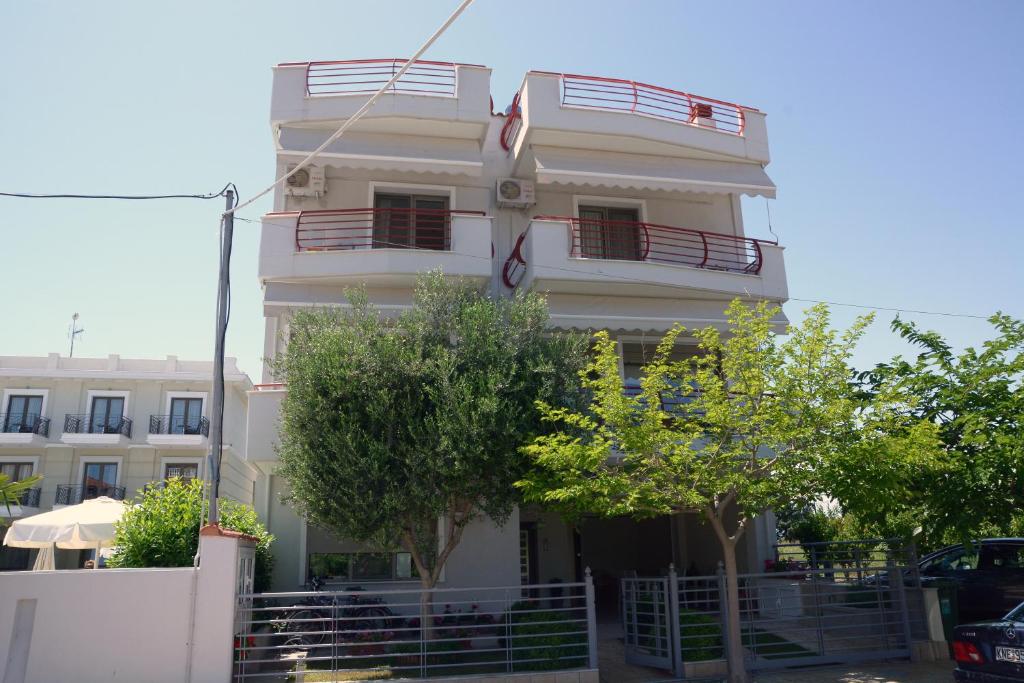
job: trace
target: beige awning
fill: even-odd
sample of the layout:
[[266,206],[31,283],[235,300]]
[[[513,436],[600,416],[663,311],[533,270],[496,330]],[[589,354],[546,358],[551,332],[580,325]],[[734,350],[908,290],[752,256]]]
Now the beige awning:
[[777,188],[760,164],[604,152],[594,153],[563,149],[538,147],[533,150],[536,167],[536,180],[538,184],[586,185],[646,190],[659,190],[723,194],[737,193],[775,198]]
[[[342,168],[478,176],[482,175],[483,163],[479,144],[472,140],[446,139],[432,139],[418,136],[353,133],[334,142],[318,155],[318,164]],[[329,135],[320,129],[280,128],[277,145],[280,156],[288,161],[299,161],[319,147]]]

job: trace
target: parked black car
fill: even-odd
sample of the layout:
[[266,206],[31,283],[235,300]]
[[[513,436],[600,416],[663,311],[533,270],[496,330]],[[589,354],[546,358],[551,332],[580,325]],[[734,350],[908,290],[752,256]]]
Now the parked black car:
[[998,620],[962,625],[954,629],[953,652],[957,665],[954,671],[954,680],[959,682],[982,683],[1000,683],[1024,681],[1024,603]]
[[969,622],[1000,619],[1024,601],[1024,538],[995,538],[981,540],[967,546],[961,545],[949,546],[926,556],[918,563],[923,586],[935,585],[941,582],[955,582],[959,614],[957,623],[964,624]]

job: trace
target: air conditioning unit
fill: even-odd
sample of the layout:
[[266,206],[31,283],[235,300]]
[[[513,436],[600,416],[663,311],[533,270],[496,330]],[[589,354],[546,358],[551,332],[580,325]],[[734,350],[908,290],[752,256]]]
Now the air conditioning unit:
[[[286,181],[286,191],[289,196],[307,196],[318,197],[325,193],[325,174],[322,168],[310,165],[304,167],[294,174],[288,177]],[[290,173],[298,164],[292,164],[287,169]]]
[[496,189],[498,206],[502,208],[525,208],[535,204],[535,190],[533,182],[514,178],[500,178],[497,182]]

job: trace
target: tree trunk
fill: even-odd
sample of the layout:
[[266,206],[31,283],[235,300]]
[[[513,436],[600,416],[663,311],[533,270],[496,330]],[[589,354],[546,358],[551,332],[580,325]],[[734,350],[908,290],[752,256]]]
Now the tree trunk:
[[743,526],[741,525],[734,536],[730,537],[725,529],[721,518],[715,510],[705,510],[705,515],[709,521],[719,540],[724,562],[726,585],[725,605],[720,607],[724,613],[726,624],[725,641],[730,683],[745,683],[748,679],[744,659],[744,652],[741,635],[738,576],[736,557],[736,543],[742,535]]

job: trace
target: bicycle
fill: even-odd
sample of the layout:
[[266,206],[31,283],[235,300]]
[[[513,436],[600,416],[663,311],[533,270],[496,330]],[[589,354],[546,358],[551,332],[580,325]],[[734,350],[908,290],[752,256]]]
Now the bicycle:
[[[353,638],[355,634],[365,632],[382,632],[397,616],[380,596],[363,596],[351,595],[310,596],[301,607],[285,614],[283,618],[273,622],[275,631],[286,636],[285,645],[296,649],[307,650]],[[306,586],[310,591],[319,592],[324,589],[324,578],[314,575]],[[346,592],[363,591],[361,587],[345,587]]]

